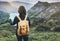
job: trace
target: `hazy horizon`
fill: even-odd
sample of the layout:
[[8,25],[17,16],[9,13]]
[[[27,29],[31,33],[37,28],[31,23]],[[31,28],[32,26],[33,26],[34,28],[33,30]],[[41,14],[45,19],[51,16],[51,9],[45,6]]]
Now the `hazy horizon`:
[[51,3],[56,2],[60,2],[60,0],[0,0],[1,1],[5,1],[9,2],[14,1],[18,1],[27,3],[34,4],[38,2],[38,1],[45,2]]

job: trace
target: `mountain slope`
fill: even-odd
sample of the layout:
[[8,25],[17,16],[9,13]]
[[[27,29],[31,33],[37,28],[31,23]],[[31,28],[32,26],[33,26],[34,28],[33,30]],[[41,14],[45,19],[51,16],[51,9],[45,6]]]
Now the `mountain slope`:
[[60,11],[60,4],[59,6],[60,2],[52,3],[43,2],[39,2],[35,4],[28,12],[29,12],[29,16],[31,17],[35,17],[44,18],[50,18],[51,16],[51,15],[55,14],[57,14],[55,13]]
[[39,2],[37,3],[29,10],[28,9],[29,16],[33,17],[34,16],[35,16],[46,9],[47,7],[48,9],[49,5],[47,2],[42,3],[44,2],[37,1]]
[[7,22],[7,21],[9,18],[9,14],[5,12],[1,11],[0,12],[0,24],[2,24],[6,22]]
[[50,18],[51,16],[52,15],[59,11],[60,11],[60,7],[52,5],[53,6],[51,6],[44,11],[39,14],[38,16],[44,18]]

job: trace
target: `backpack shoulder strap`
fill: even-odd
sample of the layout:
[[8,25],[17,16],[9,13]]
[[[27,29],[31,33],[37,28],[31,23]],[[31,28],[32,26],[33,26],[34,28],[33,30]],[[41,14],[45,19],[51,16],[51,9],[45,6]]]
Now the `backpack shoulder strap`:
[[18,15],[17,17],[19,20],[20,22],[21,20],[19,16]]
[[[20,22],[21,20],[19,16],[18,15],[17,17],[19,20]],[[27,18],[27,15],[26,15],[24,20],[28,19]]]
[[27,14],[25,17],[25,21],[27,18]]

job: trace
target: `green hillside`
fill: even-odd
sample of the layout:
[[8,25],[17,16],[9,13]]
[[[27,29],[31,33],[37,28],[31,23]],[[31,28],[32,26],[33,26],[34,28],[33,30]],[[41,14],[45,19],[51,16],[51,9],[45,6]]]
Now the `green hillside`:
[[[30,26],[29,41],[59,41],[60,40],[60,31],[59,30],[57,30],[58,29],[60,28],[60,26],[56,24],[55,23],[53,19],[49,19],[48,21],[47,19],[39,19],[39,21],[36,18],[33,18],[31,19],[31,27]],[[2,25],[0,25],[0,41],[17,41],[17,39],[15,33],[16,33],[15,31],[16,31],[16,27],[11,25],[11,26],[9,22],[2,24]],[[56,32],[55,29],[56,29]],[[58,28],[56,29],[56,28]],[[45,22],[44,22],[45,21]]]
[[[30,20],[31,23],[29,37],[29,41],[60,41],[60,25],[59,23],[58,25],[59,21],[58,22],[56,21],[57,19],[56,20],[52,18],[41,18],[31,17]],[[9,20],[8,22],[9,18],[9,13],[8,13],[1,11],[0,12],[0,41],[17,41],[16,32],[16,26],[14,26],[10,25]],[[47,13],[44,11],[45,14],[49,14]],[[35,17],[35,14],[32,15],[31,13],[32,17],[34,15]],[[55,17],[55,15],[50,16],[53,17],[51,16]],[[39,3],[41,3],[40,1]],[[40,7],[40,6],[39,5],[39,7]],[[43,7],[44,7],[44,6],[43,5]],[[49,10],[49,9],[48,8],[48,10]],[[37,11],[37,10],[36,9],[36,11]],[[46,11],[47,11],[47,10],[46,9]],[[40,11],[39,10],[39,12],[40,12]],[[36,12],[36,14],[37,14],[37,13]],[[41,12],[41,14],[42,14],[42,13]],[[38,15],[39,15],[39,14],[38,13]],[[56,16],[57,16],[57,15],[56,14]]]
[[[37,27],[34,26],[30,28],[30,33],[29,33],[29,41],[59,41],[60,40],[60,32],[53,32],[53,31],[41,31],[42,29],[40,30],[37,29]],[[17,41],[17,39],[15,34],[15,31],[16,29],[15,29],[16,27],[11,26],[9,23],[6,23],[6,24],[2,24],[2,26],[0,27],[2,29],[0,30],[0,41]],[[37,30],[36,30],[37,29]]]

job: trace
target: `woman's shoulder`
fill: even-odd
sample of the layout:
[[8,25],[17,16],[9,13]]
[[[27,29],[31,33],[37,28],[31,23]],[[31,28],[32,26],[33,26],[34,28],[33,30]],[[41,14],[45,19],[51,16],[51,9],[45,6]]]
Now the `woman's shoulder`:
[[16,17],[15,15],[14,20],[18,21],[17,15]]
[[[15,16],[14,20],[18,20],[18,16]],[[30,19],[31,18],[27,17],[27,20],[30,21]]]
[[14,18],[14,19],[18,19],[16,15]]

